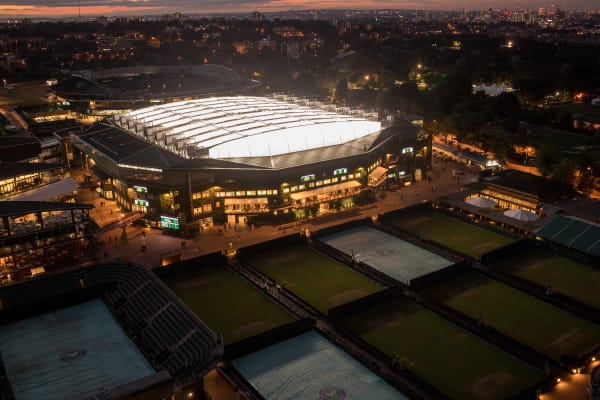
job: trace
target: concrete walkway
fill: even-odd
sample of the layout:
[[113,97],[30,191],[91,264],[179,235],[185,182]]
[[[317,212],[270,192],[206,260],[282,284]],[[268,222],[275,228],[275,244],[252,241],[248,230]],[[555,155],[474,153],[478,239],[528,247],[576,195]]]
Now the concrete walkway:
[[[276,226],[268,226],[252,227],[242,223],[224,230],[219,226],[213,226],[205,229],[192,239],[184,239],[164,234],[158,230],[127,225],[121,228],[119,222],[127,217],[117,207],[115,202],[101,199],[95,191],[85,188],[80,190],[78,201],[94,204],[95,208],[90,214],[101,227],[111,228],[100,235],[100,245],[96,251],[97,260],[125,259],[150,267],[159,266],[161,253],[180,252],[183,260],[215,252],[221,252],[231,248],[237,249],[287,235],[299,233],[300,227],[314,231],[353,220],[376,216],[389,211],[406,207],[460,190],[461,186],[477,179],[465,165],[454,162],[443,163],[435,159],[432,181],[419,181],[407,187],[401,187],[396,192],[388,191],[382,193],[383,197],[372,206],[350,213],[332,213],[321,218],[303,220],[295,224],[288,224],[284,230]],[[462,175],[454,178],[453,171],[463,171]],[[142,245],[145,241],[146,251],[142,250]]]

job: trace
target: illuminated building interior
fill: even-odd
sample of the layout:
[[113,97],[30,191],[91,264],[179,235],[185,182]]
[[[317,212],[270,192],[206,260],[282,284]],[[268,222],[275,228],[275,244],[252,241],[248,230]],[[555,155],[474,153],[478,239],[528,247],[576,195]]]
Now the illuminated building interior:
[[66,262],[73,261],[73,257],[83,254],[91,243],[88,237],[89,230],[93,228],[94,224],[89,217],[89,210],[94,206],[85,204],[46,202],[34,202],[24,201],[12,202],[6,201],[1,203],[2,207],[0,229],[0,281],[13,280],[43,272],[55,265]]
[[270,97],[222,97],[183,101],[131,111],[100,122],[73,137],[73,143],[82,158],[88,159],[91,170],[101,179],[101,194],[116,201],[124,210],[142,212],[157,223],[162,217],[177,218],[181,224],[209,225],[216,223],[245,221],[273,217],[291,219],[359,205],[372,193],[385,189],[389,185],[405,185],[425,174],[428,139],[419,139],[420,128],[405,120],[379,122],[375,113],[284,95],[274,95]]
[[31,163],[17,162],[3,162],[0,168],[0,199],[22,194],[37,188],[57,182],[69,177],[69,171],[67,166],[63,164]]

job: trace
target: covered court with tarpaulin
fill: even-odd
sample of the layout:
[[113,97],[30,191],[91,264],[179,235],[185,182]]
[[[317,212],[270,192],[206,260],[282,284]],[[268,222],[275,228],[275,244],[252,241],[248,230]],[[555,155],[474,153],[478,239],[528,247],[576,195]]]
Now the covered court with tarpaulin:
[[361,262],[409,286],[411,281],[455,264],[455,262],[404,240],[371,227],[357,227],[325,236],[319,239],[328,245],[333,247],[351,257],[357,262]]
[[600,225],[576,218],[563,215],[555,215],[549,222],[540,228],[534,231],[537,238],[545,241],[552,247],[558,247],[588,258],[596,260],[600,260]]
[[337,346],[315,331],[310,331],[303,334],[273,345],[235,360],[231,363],[240,373],[265,399],[294,400],[407,400],[408,398]]

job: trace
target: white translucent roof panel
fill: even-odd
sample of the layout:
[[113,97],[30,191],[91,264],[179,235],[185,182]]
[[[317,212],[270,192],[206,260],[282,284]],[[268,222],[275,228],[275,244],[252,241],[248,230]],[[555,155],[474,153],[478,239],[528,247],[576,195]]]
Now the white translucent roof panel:
[[207,126],[207,124],[203,121],[199,121],[201,122],[197,122],[186,125],[187,126],[173,128],[172,131],[174,133],[179,133],[193,130],[194,129]]
[[180,126],[188,126],[189,124],[192,120],[188,118],[183,118],[185,119],[178,119],[168,122],[162,124],[163,127],[168,128],[172,128]]
[[175,103],[169,103],[129,112],[120,117],[163,130],[170,144],[175,140],[202,148],[208,148],[210,157],[218,158],[270,156],[313,149],[348,142],[381,130],[381,123],[346,115],[263,97],[248,97],[240,96],[199,99]]

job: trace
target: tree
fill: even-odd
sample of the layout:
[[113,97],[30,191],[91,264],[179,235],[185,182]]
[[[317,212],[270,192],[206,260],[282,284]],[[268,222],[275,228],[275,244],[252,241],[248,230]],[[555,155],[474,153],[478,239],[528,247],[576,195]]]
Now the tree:
[[338,82],[336,86],[335,97],[339,99],[346,99],[348,95],[349,90],[348,89],[348,80],[345,78],[341,78]]
[[573,117],[569,112],[565,111],[561,113],[561,114],[558,121],[558,128],[563,130],[572,131],[574,128],[574,121]]
[[553,150],[546,146],[542,146],[536,150],[535,164],[538,168],[540,172],[543,176],[550,176],[553,170],[554,165],[556,164],[559,158]]
[[576,178],[577,165],[576,161],[568,158],[563,158],[560,163],[556,164],[552,170],[551,178],[574,186]]
[[594,187],[594,180],[595,182],[594,172],[592,167],[588,165],[588,166],[583,165],[578,169],[577,174],[577,180],[575,186],[576,190],[588,195],[591,193]]
[[520,104],[518,99],[516,95],[512,93],[502,93],[494,98],[491,103],[491,111],[493,114],[502,118],[519,113],[520,109]]

